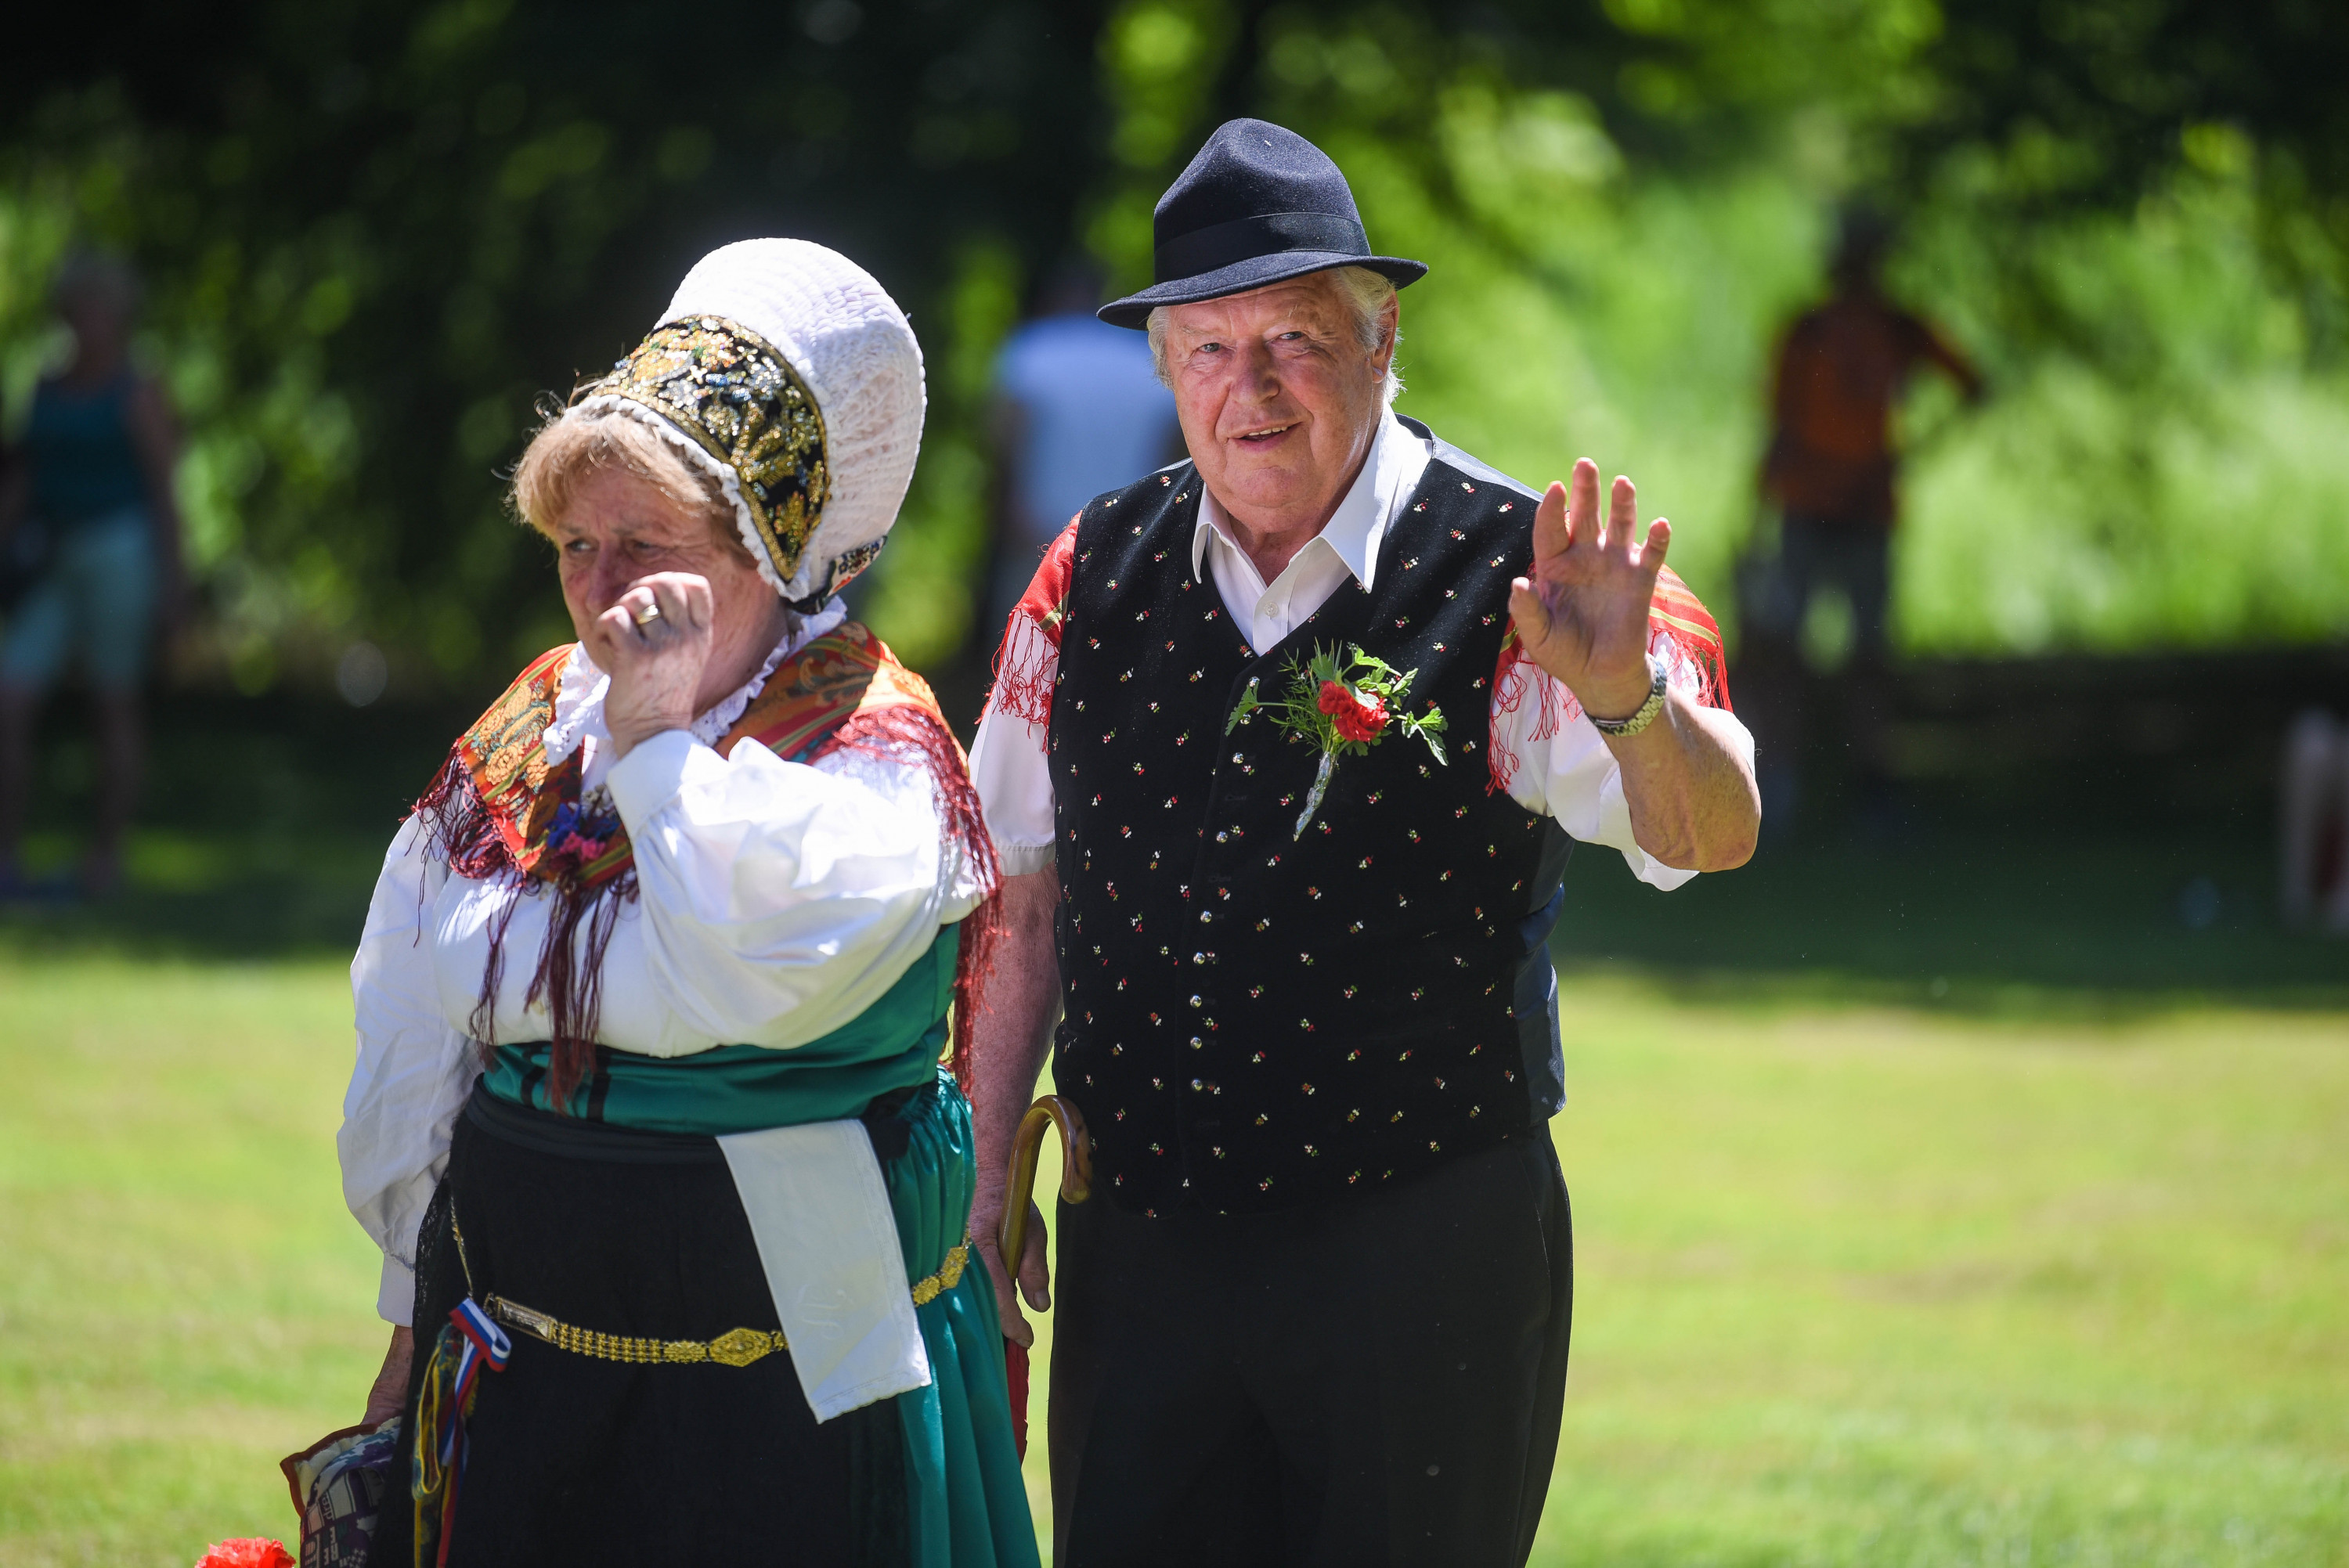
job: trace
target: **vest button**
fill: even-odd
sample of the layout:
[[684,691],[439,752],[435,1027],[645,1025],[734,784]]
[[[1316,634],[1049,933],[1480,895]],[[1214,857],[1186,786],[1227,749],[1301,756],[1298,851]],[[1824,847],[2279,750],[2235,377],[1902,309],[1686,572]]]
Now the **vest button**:
[[1193,959],[1195,965],[1204,965],[1206,962],[1206,954],[1202,953],[1195,953]]
[[1228,833],[1225,831],[1219,831],[1216,837],[1216,841],[1219,843],[1226,842],[1228,839]]
[[1212,912],[1204,911],[1200,913],[1199,920],[1204,923],[1212,922]]
[[1204,1083],[1202,1079],[1195,1078],[1191,1081],[1191,1088],[1195,1091],[1203,1090]]
[[1197,995],[1193,995],[1189,999],[1189,1005],[1195,1009],[1203,1006],[1203,998]]

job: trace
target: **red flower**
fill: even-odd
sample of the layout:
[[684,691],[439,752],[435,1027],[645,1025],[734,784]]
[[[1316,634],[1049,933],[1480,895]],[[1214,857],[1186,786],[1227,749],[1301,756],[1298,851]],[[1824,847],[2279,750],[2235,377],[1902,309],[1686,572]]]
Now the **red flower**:
[[1331,717],[1341,739],[1363,743],[1375,740],[1389,722],[1390,716],[1381,698],[1374,695],[1358,693],[1337,682],[1325,680],[1319,690],[1318,705],[1321,712]]
[[295,1561],[280,1541],[269,1538],[245,1538],[223,1541],[212,1546],[196,1564],[194,1568],[296,1568]]

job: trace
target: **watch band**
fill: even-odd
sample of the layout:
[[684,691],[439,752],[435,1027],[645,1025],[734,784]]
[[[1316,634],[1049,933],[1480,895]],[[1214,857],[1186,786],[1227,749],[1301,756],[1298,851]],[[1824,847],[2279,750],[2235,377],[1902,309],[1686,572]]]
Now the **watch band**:
[[1586,712],[1594,727],[1605,737],[1625,738],[1638,735],[1652,723],[1663,708],[1668,688],[1667,667],[1651,653],[1646,660],[1651,674],[1651,685],[1646,700],[1630,715],[1619,720],[1601,719]]

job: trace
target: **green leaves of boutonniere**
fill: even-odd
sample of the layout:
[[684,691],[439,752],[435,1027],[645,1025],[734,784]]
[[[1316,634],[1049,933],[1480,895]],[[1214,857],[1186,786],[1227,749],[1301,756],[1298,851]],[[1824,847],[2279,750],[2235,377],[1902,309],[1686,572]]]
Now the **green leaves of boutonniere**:
[[1423,740],[1439,764],[1447,764],[1442,742],[1446,720],[1433,703],[1415,716],[1402,708],[1402,702],[1417,671],[1397,672],[1391,665],[1350,644],[1326,650],[1316,644],[1311,658],[1301,665],[1292,658],[1284,667],[1288,686],[1282,697],[1268,701],[1259,695],[1259,683],[1252,678],[1227,717],[1226,735],[1264,712],[1288,738],[1314,744],[1321,754],[1316,779],[1292,835],[1300,838],[1326,794],[1339,756],[1365,753],[1395,731]]

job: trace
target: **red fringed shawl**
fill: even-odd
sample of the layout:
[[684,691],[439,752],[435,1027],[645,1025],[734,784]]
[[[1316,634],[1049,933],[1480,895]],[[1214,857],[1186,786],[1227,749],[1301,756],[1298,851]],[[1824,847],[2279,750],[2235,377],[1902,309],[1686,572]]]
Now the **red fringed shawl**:
[[[548,893],[557,901],[533,973],[528,1001],[547,1003],[553,1018],[549,1103],[564,1106],[592,1064],[604,957],[620,906],[637,896],[632,846],[615,811],[592,814],[583,805],[581,753],[549,767],[543,746],[571,645],[541,655],[460,738],[416,809],[428,823],[431,844],[459,876],[511,880],[513,892],[495,923],[471,1032],[486,1044],[502,970],[504,933],[522,897]],[[962,925],[956,981],[953,1071],[968,1088],[974,988],[988,968],[1000,927],[999,868],[963,753],[927,686],[863,625],[851,622],[813,640],[778,667],[716,749],[727,756],[743,739],[755,739],[786,760],[810,762],[844,749],[927,769],[940,805],[946,843],[962,853],[987,896]]]

